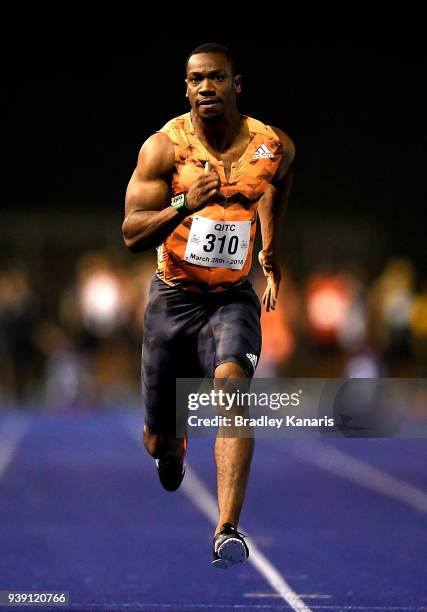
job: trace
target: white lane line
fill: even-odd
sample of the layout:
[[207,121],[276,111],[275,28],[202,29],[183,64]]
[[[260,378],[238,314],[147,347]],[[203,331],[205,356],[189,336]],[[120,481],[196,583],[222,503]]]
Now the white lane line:
[[0,480],[5,473],[21,440],[23,437],[29,426],[29,417],[7,416],[0,421]]
[[[249,560],[252,564],[270,585],[295,612],[312,612],[286,582],[278,571],[259,549],[249,536],[247,540],[250,552]],[[217,501],[210,492],[186,462],[186,474],[180,489],[190,500],[211,522],[216,527],[218,519]],[[139,446],[141,446],[141,441],[135,423],[132,424],[126,420],[125,428],[133,440],[137,440]],[[243,532],[245,532],[244,527],[240,527]]]
[[364,462],[343,451],[330,447],[323,443],[315,442],[300,449],[296,443],[290,451],[296,457],[345,479],[349,480],[369,489],[387,496],[422,512],[427,513],[427,493],[413,485],[406,482]]
[[[244,593],[244,597],[251,598],[265,599],[272,598],[281,598],[280,594],[276,593],[249,592],[248,593]],[[331,595],[325,594],[311,593],[307,594],[299,593],[299,597],[309,599],[331,599],[332,597]]]
[[[259,549],[249,536],[247,540],[250,552],[249,560],[270,585],[295,612],[310,612],[310,609],[305,604],[286,582],[278,571]],[[181,486],[181,490],[187,495],[196,507],[216,526],[218,519],[217,503],[214,497],[193,471],[187,464],[186,473],[185,477]],[[241,530],[245,532],[244,526],[240,526]]]

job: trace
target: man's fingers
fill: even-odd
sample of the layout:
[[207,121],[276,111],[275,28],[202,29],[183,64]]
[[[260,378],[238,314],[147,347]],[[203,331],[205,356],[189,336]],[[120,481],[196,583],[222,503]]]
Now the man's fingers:
[[278,288],[276,282],[275,283],[273,279],[271,284],[272,290],[272,296],[275,301],[277,298],[277,292]]
[[219,175],[215,172],[211,172],[208,174],[200,176],[197,180],[198,186],[201,187],[209,183],[210,182],[214,181],[219,184],[220,184],[220,179]]
[[280,279],[275,278],[272,272],[271,272],[266,275],[267,277],[267,286],[264,292],[262,301],[264,305],[267,313],[268,311],[276,309],[277,297],[280,283]]
[[265,306],[267,300],[269,289],[269,287],[267,287],[264,292],[262,300],[262,302]]
[[213,181],[220,184],[220,180],[218,175],[214,174],[211,174],[203,176],[199,179],[199,185],[203,185],[208,184],[208,183]]
[[218,186],[214,184],[216,183],[211,183],[208,187],[204,187],[204,188],[200,190],[200,195],[202,198],[211,197],[212,192],[217,195],[218,195],[219,197],[220,193]]
[[271,307],[274,311],[276,304],[277,298],[277,294],[278,288],[275,283],[273,283],[271,291],[271,297],[270,301],[271,303]]
[[213,188],[219,189],[219,182],[214,180],[207,183],[201,187],[201,191],[204,192],[210,191]]
[[271,288],[269,284],[265,290],[263,297],[263,303],[267,312],[269,312],[270,308],[271,292]]
[[205,174],[201,176],[199,180],[207,179],[208,180],[214,178],[218,180],[219,182],[220,178],[219,175],[215,170],[211,170],[210,172]]

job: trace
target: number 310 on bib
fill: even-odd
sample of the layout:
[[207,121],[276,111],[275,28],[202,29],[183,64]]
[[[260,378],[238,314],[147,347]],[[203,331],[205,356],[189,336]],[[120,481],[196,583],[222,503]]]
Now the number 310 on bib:
[[186,262],[207,267],[221,267],[238,270],[243,268],[248,254],[250,239],[250,221],[217,221],[196,215],[193,219],[184,257]]

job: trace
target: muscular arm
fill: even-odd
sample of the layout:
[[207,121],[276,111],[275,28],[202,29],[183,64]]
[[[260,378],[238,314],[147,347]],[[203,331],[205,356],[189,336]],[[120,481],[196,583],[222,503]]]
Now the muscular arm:
[[278,239],[281,229],[281,221],[284,215],[292,184],[293,176],[293,171],[291,167],[285,176],[276,184],[270,184],[263,196],[259,204],[258,211],[260,220],[263,249],[273,256],[277,255]]
[[280,282],[280,270],[277,258],[278,239],[281,231],[281,221],[284,214],[291,189],[293,176],[293,171],[291,166],[295,153],[295,148],[291,139],[283,132],[277,128],[273,128],[281,140],[285,154],[281,164],[278,169],[273,181],[268,187],[259,203],[258,212],[260,220],[262,240],[262,250],[259,254],[259,261],[267,278],[267,288],[263,299],[267,312],[270,308],[274,309]]
[[187,192],[187,200],[186,207],[178,211],[170,205],[171,189],[171,176],[175,163],[175,158],[173,145],[166,134],[156,133],[145,142],[140,152],[137,166],[131,178],[126,192],[125,211],[125,218],[122,228],[125,245],[133,252],[149,249],[162,243],[181,222],[185,216],[193,213],[207,205],[214,198],[219,196],[220,182],[219,176],[215,170],[207,168],[204,174],[194,181]]
[[170,179],[175,162],[173,145],[167,135],[162,133],[156,133],[145,142],[140,151],[137,166],[131,178],[127,188],[125,203],[125,217],[122,228],[125,245],[133,252],[143,251],[159,245],[179,224],[182,220],[182,214],[169,205],[171,196]]

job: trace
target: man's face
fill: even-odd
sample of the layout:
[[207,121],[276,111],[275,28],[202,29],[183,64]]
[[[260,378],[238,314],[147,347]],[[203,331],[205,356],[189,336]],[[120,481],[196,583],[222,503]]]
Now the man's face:
[[241,79],[239,75],[233,76],[231,67],[226,56],[221,53],[200,53],[190,57],[187,69],[187,90],[186,95],[189,99],[192,111],[205,120],[221,118],[228,108],[236,106],[236,94],[241,92]]

